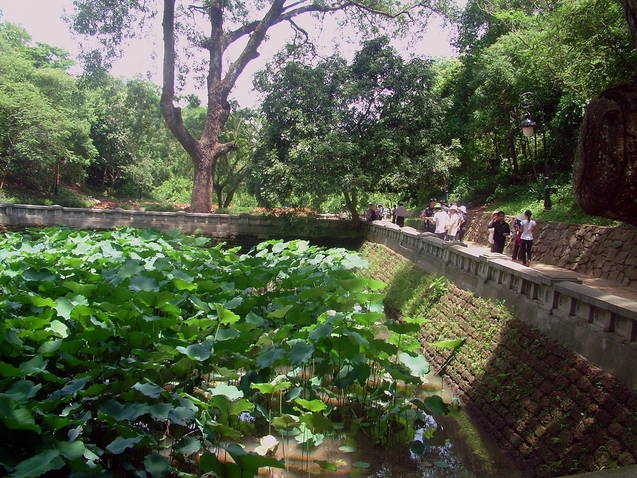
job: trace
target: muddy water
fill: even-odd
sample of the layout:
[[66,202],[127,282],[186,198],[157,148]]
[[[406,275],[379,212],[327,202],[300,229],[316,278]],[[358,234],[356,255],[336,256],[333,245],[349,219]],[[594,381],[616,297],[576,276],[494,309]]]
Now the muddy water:
[[[466,413],[460,410],[447,416],[429,417],[425,427],[414,431],[413,440],[426,441],[427,445],[424,453],[420,456],[413,455],[407,444],[377,445],[360,430],[349,430],[336,437],[327,438],[320,446],[307,451],[293,439],[283,439],[276,451],[276,458],[285,458],[286,469],[262,470],[259,476],[265,476],[285,478],[321,477],[400,478],[523,478],[511,460],[480,430],[474,425]],[[422,397],[436,393],[449,403],[454,399],[442,389],[440,377],[430,376],[429,382],[418,395]],[[337,464],[336,471],[321,468],[314,460]],[[436,430],[428,438],[424,437],[427,429]],[[257,443],[248,444],[248,449],[253,450]]]

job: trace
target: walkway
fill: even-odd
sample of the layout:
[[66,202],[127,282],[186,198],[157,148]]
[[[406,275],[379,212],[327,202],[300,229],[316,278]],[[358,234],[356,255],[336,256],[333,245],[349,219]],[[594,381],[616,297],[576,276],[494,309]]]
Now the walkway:
[[[627,286],[623,286],[608,280],[594,277],[589,275],[563,268],[554,265],[531,262],[531,268],[542,272],[553,273],[571,273],[585,285],[608,293],[617,296],[635,301],[637,301],[637,290]],[[477,252],[485,253],[490,252],[490,248],[484,246],[478,243],[467,241],[463,243]]]
[[[585,285],[607,293],[616,296],[637,302],[637,291],[634,287],[624,286],[609,280],[594,277],[590,275],[553,265],[535,262],[531,262],[531,268],[543,272],[551,274],[564,274],[571,275],[579,280]],[[490,248],[482,244],[470,241],[466,241],[462,243],[474,251],[481,254],[490,252]],[[412,232],[421,233],[422,231],[406,225],[402,230],[408,230]],[[391,221],[383,220],[383,223],[391,224]],[[509,257],[511,255],[505,254]]]

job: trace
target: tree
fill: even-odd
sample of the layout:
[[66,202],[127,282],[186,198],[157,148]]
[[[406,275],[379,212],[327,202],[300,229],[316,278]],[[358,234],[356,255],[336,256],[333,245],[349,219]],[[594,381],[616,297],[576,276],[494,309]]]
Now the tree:
[[[484,200],[500,187],[505,187],[512,183],[535,183],[542,171],[545,154],[548,161],[553,183],[567,183],[570,179],[583,111],[589,100],[609,86],[632,78],[637,70],[637,56],[631,44],[619,3],[600,0],[567,0],[560,2],[540,0],[525,2],[514,0],[469,0],[461,18],[457,43],[461,51],[459,65],[448,78],[443,96],[452,103],[444,114],[449,136],[460,138],[463,144],[460,174],[451,179],[461,193]],[[538,94],[531,114],[540,125],[537,150],[522,137],[519,126],[523,113],[520,107],[520,95],[528,90]]]
[[30,45],[30,36],[21,28],[8,23],[0,23],[0,49],[3,53],[0,57],[0,188],[7,179],[13,179],[17,185],[41,192],[53,189],[55,183],[53,179],[61,175],[74,180],[83,178],[86,168],[96,153],[89,137],[89,113],[75,79],[64,70],[71,64],[67,52],[44,44]]
[[[635,153],[637,143],[633,132],[637,126],[637,78],[633,76],[632,81],[609,88],[591,101],[587,107],[582,125],[575,164],[575,189],[578,202],[586,212],[624,221],[637,226],[637,164]],[[633,0],[623,0],[623,5],[633,44],[637,43],[637,2]]]
[[235,195],[247,176],[249,164],[255,154],[262,122],[253,110],[245,109],[233,112],[225,126],[221,140],[228,142],[233,142],[238,146],[219,158],[213,182],[213,189],[217,198],[217,204],[219,208],[229,208]]
[[328,195],[342,195],[347,210],[357,220],[361,196],[371,192],[399,192],[403,197],[414,196],[423,188],[444,189],[448,178],[448,171],[456,165],[457,141],[450,145],[436,144],[432,139],[438,128],[436,106],[432,96],[433,72],[431,61],[416,59],[405,63],[388,44],[388,38],[383,37],[366,42],[349,66],[341,57],[333,57],[314,66],[292,61],[263,73],[258,82],[259,88],[268,94],[262,106],[267,121],[263,145],[255,157],[252,179],[252,190],[263,203],[287,200],[292,197],[310,197],[326,199]]
[[[164,50],[161,110],[168,127],[189,155],[193,163],[194,171],[191,211],[208,212],[211,204],[211,188],[218,159],[238,146],[233,141],[225,142],[221,139],[223,128],[230,114],[229,94],[248,63],[257,57],[268,32],[273,26],[286,22],[301,33],[300,37],[306,40],[306,33],[294,21],[297,16],[309,14],[322,15],[335,12],[345,12],[347,20],[375,27],[382,21],[408,22],[439,8],[435,0],[406,3],[402,0],[394,0],[379,3],[373,0],[274,0],[268,3],[254,2],[249,3],[217,0],[202,0],[190,2],[188,6],[177,6],[176,0],[163,0],[162,19]],[[138,0],[128,0],[117,2],[110,0],[76,0],[72,26],[77,32],[98,36],[110,53],[124,39],[131,36],[144,17],[158,13],[152,4]],[[180,109],[176,104],[176,73],[185,71],[192,52],[191,46],[204,50],[207,55],[206,64],[198,70],[206,76],[207,96],[207,113],[202,135],[198,140],[185,126]],[[246,43],[239,54],[224,71],[223,62],[229,48],[241,39]],[[202,17],[209,26],[210,35],[199,30],[197,20]],[[99,59],[99,55],[89,55],[93,59]]]
[[125,81],[113,78],[106,73],[101,76],[83,80],[83,87],[92,111],[91,128],[91,136],[98,153],[89,170],[88,182],[94,187],[129,196],[147,194],[161,182],[169,178],[179,160],[179,155],[186,156],[164,125],[159,108],[159,87],[147,80],[137,79]]

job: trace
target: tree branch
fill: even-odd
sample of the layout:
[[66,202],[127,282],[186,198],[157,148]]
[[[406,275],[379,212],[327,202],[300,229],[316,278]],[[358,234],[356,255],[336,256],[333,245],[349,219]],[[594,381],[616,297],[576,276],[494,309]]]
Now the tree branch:
[[214,156],[217,157],[221,156],[235,149],[237,149],[237,144],[233,141],[230,142],[217,144],[215,148]]
[[160,103],[160,109],[167,125],[176,138],[193,159],[200,157],[200,149],[198,143],[187,130],[183,122],[180,108],[175,107],[173,102],[175,93],[175,44],[174,21],[175,0],[164,0],[164,10],[162,26],[164,35],[163,85]]
[[[292,10],[286,10],[306,2],[303,0],[302,1],[296,2],[284,8],[282,13],[279,18],[274,20],[268,28],[282,22],[304,13],[313,12],[326,12],[339,10],[345,8],[346,4],[333,7],[329,7],[314,5],[310,5]],[[263,20],[259,21],[254,21],[240,27],[233,31],[229,32],[224,35],[224,41],[223,45],[224,51],[231,44],[245,35],[251,34],[262,24]],[[204,43],[204,48],[209,48],[210,41]]]
[[231,64],[222,82],[221,95],[222,101],[226,101],[229,94],[237,79],[249,62],[258,56],[258,49],[263,41],[268,30],[271,26],[280,21],[282,11],[285,0],[274,0],[269,10],[253,31],[247,44],[237,60]]

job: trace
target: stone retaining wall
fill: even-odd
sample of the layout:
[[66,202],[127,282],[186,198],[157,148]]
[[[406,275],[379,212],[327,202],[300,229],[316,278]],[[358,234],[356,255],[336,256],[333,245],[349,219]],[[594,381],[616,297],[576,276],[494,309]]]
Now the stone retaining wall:
[[474,249],[444,242],[429,233],[420,234],[411,228],[399,228],[393,224],[374,223],[368,225],[367,240],[384,245],[404,256],[423,269],[446,277],[465,290],[471,291],[482,297],[503,300],[519,319],[536,328],[571,351],[579,353],[595,364],[619,377],[627,386],[637,390],[637,325],[637,302],[602,292],[596,289],[579,284],[575,274],[571,272],[538,271],[513,262],[501,254],[484,254]]
[[[554,265],[575,271],[610,280],[623,285],[637,287],[637,228],[627,225],[616,227],[607,227],[556,222],[538,222],[533,247],[533,259],[542,263]],[[465,236],[467,240],[487,245],[488,241],[487,226],[491,216],[490,212],[470,215],[467,232]],[[507,254],[512,253],[512,243],[510,240],[506,247]],[[507,220],[511,225],[514,219],[508,216]]]
[[310,239],[325,245],[346,245],[353,247],[359,246],[363,236],[363,229],[353,227],[351,221],[335,219],[323,219],[292,216],[284,217],[220,214],[202,214],[198,213],[141,211],[118,209],[94,209],[0,203],[0,224],[15,226],[48,226],[61,225],[86,229],[109,229],[120,226],[166,230],[180,230],[186,233],[205,235],[239,244],[248,244],[270,239]]
[[448,351],[427,347],[428,342],[466,337],[466,342],[446,369],[446,380],[469,411],[520,464],[528,477],[546,478],[634,464],[637,457],[637,393],[631,391],[614,376],[603,371],[578,354],[568,350],[519,319],[503,306],[478,297],[449,283],[439,300],[433,303],[431,297],[435,288],[431,279],[411,261],[383,245],[366,242],[360,250],[370,263],[370,275],[388,283],[386,306],[398,315],[422,314],[432,320],[422,329],[422,342],[428,359],[439,369],[448,357]]

